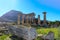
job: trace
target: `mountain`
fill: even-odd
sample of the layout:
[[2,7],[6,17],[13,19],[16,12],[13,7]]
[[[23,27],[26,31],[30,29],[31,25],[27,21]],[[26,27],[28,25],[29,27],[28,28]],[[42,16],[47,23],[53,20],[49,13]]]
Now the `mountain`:
[[14,10],[12,10],[6,13],[2,16],[0,17],[7,20],[5,21],[9,20],[13,21],[17,21],[18,14],[24,14],[22,12]]

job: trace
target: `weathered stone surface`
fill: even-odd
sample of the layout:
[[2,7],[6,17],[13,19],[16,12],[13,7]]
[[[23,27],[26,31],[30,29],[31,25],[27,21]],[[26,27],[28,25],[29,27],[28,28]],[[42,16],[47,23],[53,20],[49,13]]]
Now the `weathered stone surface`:
[[10,26],[9,29],[10,33],[19,37],[21,37],[27,40],[31,40],[36,38],[37,36],[37,34],[35,28],[21,27],[19,29],[18,27],[14,27]]

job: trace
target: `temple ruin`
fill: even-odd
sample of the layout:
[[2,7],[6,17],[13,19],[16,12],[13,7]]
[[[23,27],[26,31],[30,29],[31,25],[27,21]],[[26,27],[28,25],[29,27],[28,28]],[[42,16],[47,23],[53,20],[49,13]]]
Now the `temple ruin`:
[[[27,14],[23,15],[25,14],[19,15],[18,13],[18,22],[17,20],[19,26],[21,22],[20,21],[20,16],[22,16],[22,25],[26,24],[24,23],[29,24],[36,24],[35,18],[35,14],[33,13],[29,14]],[[44,17],[43,22],[43,24],[46,24],[46,12],[43,12]],[[41,25],[41,22],[40,15],[38,15],[38,19],[37,22],[38,20],[37,24],[40,25]]]

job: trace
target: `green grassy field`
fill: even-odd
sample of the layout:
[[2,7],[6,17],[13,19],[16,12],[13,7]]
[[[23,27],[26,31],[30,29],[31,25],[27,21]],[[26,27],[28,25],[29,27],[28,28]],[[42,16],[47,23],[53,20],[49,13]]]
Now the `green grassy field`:
[[4,36],[0,36],[0,40],[4,40],[7,36],[8,38],[8,35],[2,35]]
[[54,34],[56,39],[58,36],[58,28],[41,28],[36,30],[38,34],[45,34],[43,35],[48,34],[48,32],[52,31]]

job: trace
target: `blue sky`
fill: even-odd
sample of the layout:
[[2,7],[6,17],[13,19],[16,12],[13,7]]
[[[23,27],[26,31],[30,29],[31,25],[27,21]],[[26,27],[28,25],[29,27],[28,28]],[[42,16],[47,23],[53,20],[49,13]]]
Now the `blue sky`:
[[0,0],[0,16],[1,16],[7,12],[11,10],[14,10],[21,11],[26,14],[33,12],[35,12],[37,18],[38,14],[39,15],[41,16],[41,20],[43,20],[43,16],[42,12],[46,11],[47,13],[47,20],[55,21],[56,20],[60,20],[60,0]]

